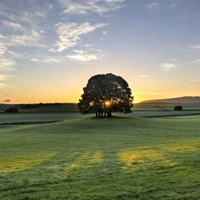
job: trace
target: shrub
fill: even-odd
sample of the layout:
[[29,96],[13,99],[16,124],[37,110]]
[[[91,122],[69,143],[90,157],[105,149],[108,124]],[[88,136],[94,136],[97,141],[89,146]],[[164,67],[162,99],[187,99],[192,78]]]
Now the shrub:
[[180,105],[174,107],[174,111],[182,111],[183,109],[184,108]]
[[6,109],[5,108],[5,113],[18,113],[18,109],[15,107],[10,107]]

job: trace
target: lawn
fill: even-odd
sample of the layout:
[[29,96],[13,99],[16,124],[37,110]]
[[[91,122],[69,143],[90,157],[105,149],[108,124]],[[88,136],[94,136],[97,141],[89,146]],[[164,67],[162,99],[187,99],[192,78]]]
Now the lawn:
[[138,199],[200,199],[200,127],[200,116],[188,117],[158,118],[148,119],[133,117],[117,117],[110,119],[97,119],[93,118],[71,119],[64,121],[50,124],[36,125],[20,125],[0,126],[0,199],[6,199],[10,200],[19,199],[48,199],[91,200],[95,199],[104,200],[121,199],[119,200]]

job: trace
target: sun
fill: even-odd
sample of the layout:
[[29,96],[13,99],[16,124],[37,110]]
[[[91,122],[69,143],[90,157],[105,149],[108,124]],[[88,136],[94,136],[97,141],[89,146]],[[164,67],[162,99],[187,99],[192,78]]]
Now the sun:
[[105,106],[108,107],[111,105],[111,102],[107,100],[106,102],[105,100]]

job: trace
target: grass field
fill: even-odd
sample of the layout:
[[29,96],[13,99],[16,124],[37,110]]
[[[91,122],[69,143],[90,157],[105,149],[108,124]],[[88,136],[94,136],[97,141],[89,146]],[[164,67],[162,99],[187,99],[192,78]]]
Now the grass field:
[[23,199],[65,199],[76,200],[80,199],[89,200],[97,199],[102,200],[127,199],[200,199],[200,127],[200,116],[186,117],[160,118],[148,119],[132,117],[118,117],[111,119],[97,119],[93,118],[73,119],[51,124],[35,125],[0,126],[0,199],[6,200]]
[[10,114],[6,113],[2,113],[1,115],[0,113],[0,124],[9,123],[17,123],[26,122],[24,123],[33,122],[45,122],[60,121],[72,119],[83,118],[87,116],[83,115],[82,115],[78,113],[14,113]]

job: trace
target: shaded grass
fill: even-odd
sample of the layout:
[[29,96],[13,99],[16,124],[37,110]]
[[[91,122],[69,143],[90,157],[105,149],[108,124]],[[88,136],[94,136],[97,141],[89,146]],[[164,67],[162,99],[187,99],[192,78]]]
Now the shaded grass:
[[199,117],[183,117],[181,118],[155,119],[127,118],[99,119],[92,118],[71,120],[52,124],[29,126],[1,126],[0,131],[0,199],[93,199],[187,199],[200,199],[200,185],[199,181],[200,175],[200,138],[199,129],[200,131]]

